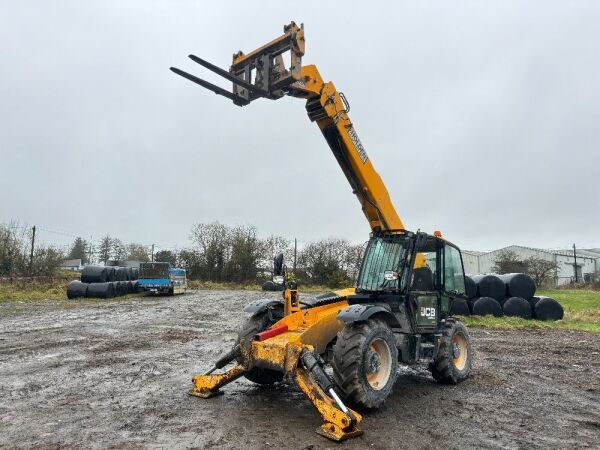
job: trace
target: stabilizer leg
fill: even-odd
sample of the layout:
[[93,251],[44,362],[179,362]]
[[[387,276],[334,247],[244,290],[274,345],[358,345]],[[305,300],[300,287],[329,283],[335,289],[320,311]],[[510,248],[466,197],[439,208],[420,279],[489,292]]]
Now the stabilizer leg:
[[362,435],[363,431],[358,429],[357,426],[362,419],[361,415],[347,408],[347,414],[337,407],[334,402],[320,387],[310,376],[306,369],[298,367],[294,379],[298,386],[319,412],[325,421],[316,431],[323,436],[335,441],[342,441],[353,437]]
[[209,398],[223,393],[219,389],[219,388],[235,380],[243,375],[247,371],[242,365],[238,364],[222,374],[208,375],[196,375],[191,379],[194,384],[194,388],[188,393],[191,395],[203,398]]

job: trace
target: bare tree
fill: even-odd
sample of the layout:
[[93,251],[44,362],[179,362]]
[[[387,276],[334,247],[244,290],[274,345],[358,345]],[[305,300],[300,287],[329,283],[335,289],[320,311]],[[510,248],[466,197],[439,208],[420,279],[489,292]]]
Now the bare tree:
[[78,236],[74,241],[71,247],[67,256],[68,259],[81,259],[82,264],[87,264],[89,259],[89,243],[85,240]]
[[536,284],[536,285],[541,286],[545,284],[552,279],[558,267],[557,263],[552,260],[548,260],[540,258],[534,256],[530,256],[525,262],[527,267],[526,273],[532,277]]
[[144,245],[136,243],[130,243],[127,247],[127,258],[128,260],[144,262],[148,262],[150,259],[148,255],[148,249]]
[[111,259],[113,243],[113,239],[108,235],[101,239],[97,252],[99,260],[105,264],[107,264],[108,260]]
[[175,266],[177,262],[177,257],[176,253],[169,250],[161,250],[157,252],[156,251],[154,260],[157,262],[167,262],[171,264],[173,266]]
[[123,242],[117,238],[113,238],[112,243],[111,254],[113,259],[117,261],[122,261],[126,259],[127,255],[127,250]]

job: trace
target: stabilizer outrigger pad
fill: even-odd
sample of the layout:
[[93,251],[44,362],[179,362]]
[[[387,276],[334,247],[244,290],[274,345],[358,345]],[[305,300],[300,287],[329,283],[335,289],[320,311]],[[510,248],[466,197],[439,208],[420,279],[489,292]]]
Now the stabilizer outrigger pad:
[[[318,381],[325,373],[316,358],[311,358],[313,348],[304,348],[302,352],[303,356],[301,360],[303,365],[305,360],[310,359],[316,362],[310,367],[303,367],[299,364],[293,373],[293,379],[298,387],[307,397],[321,415],[325,423],[315,430],[318,434],[335,441],[341,441],[364,434],[357,426],[362,421],[362,416],[344,405],[330,385],[323,386],[330,391],[329,395],[325,392]],[[202,398],[209,398],[223,393],[219,388],[231,382],[244,375],[247,370],[243,365],[239,363],[222,374],[213,374],[197,375],[192,378],[195,387],[190,391],[190,395]]]

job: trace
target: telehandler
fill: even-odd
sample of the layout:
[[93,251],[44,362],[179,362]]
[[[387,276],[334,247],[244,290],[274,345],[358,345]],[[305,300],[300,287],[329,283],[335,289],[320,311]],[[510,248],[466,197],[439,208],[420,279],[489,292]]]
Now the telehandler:
[[[281,255],[275,258],[275,275],[286,284],[281,300],[271,298],[250,303],[243,309],[250,316],[239,332],[236,345],[205,374],[194,376],[192,395],[207,398],[221,393],[220,388],[242,376],[258,384],[273,384],[286,378],[292,379],[318,410],[325,422],[316,431],[329,439],[339,441],[363,434],[359,427],[362,417],[355,409],[368,410],[380,407],[391,393],[397,374],[398,364],[428,363],[432,375],[438,382],[454,384],[465,380],[471,372],[472,354],[469,334],[464,324],[449,315],[455,298],[466,298],[463,264],[460,250],[437,231],[432,234],[407,231],[393,206],[386,188],[373,166],[348,115],[350,107],[344,95],[330,82],[324,82],[315,65],[302,66],[301,61],[305,48],[304,27],[291,22],[280,37],[247,54],[235,53],[229,72],[191,54],[192,60],[231,82],[233,86],[230,91],[176,68],[170,68],[173,72],[233,101],[237,106],[244,106],[259,98],[278,99],[286,95],[305,99],[309,119],[317,124],[359,201],[372,230],[361,264],[356,287],[302,300],[292,273],[287,273]],[[221,373],[214,373],[231,363],[235,365]],[[284,53],[289,58],[290,66],[284,64]]]

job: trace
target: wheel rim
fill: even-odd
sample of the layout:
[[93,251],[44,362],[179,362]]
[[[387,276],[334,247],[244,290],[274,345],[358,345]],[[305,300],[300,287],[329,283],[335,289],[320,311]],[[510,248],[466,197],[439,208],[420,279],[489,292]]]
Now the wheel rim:
[[367,381],[373,390],[381,390],[386,386],[391,374],[392,360],[391,351],[387,343],[384,339],[379,338],[372,341],[369,346],[369,350],[367,354],[366,365],[367,369],[366,374]]
[[461,334],[455,334],[452,338],[453,362],[454,366],[459,370],[463,370],[466,365],[468,353],[468,347],[466,338]]

